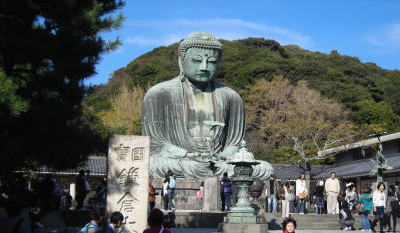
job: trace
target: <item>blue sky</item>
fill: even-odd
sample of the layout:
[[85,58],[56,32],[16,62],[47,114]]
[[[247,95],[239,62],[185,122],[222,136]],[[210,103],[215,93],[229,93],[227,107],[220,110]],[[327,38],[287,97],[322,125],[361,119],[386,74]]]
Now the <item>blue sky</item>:
[[124,44],[117,50],[103,55],[101,61],[97,66],[97,74],[87,79],[85,83],[90,85],[106,83],[113,71],[124,66],[137,57],[162,45],[168,45],[179,41],[191,33],[197,31],[208,31],[215,34],[218,38],[232,40],[250,37],[262,37],[275,40],[282,44],[295,44],[307,49],[315,51],[328,52],[335,50],[342,54],[358,57],[364,62],[373,62],[386,69],[400,69],[400,0],[394,0],[250,0],[216,0],[212,1],[204,0],[183,0],[137,1],[127,0],[127,5],[121,10],[126,18],[121,29],[103,34],[107,40],[118,36]]

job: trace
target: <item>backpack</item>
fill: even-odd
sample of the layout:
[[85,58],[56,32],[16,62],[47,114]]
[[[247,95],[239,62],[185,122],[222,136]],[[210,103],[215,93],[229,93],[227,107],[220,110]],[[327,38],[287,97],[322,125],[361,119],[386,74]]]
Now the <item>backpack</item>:
[[174,177],[170,177],[169,181],[168,188],[173,189],[177,188],[176,187],[176,182]]
[[92,223],[88,223],[77,233],[87,233],[87,232],[90,228],[94,228],[97,229],[98,232],[98,226]]
[[109,226],[106,226],[96,231],[96,233],[113,233],[116,231],[108,225]]

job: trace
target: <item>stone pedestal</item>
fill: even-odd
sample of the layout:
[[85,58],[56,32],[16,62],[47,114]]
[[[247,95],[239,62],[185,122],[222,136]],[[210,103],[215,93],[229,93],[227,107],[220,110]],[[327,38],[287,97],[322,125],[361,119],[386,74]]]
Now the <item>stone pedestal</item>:
[[117,211],[121,212],[124,216],[123,224],[120,231],[127,233],[140,233],[147,227],[148,193],[149,169],[149,137],[143,136],[113,135],[109,141],[107,187],[107,213],[108,218],[112,212]]
[[266,224],[241,224],[229,223],[219,224],[219,232],[226,233],[267,233],[268,231],[268,225]]
[[220,197],[219,188],[219,182],[218,177],[206,177],[204,180],[204,191],[203,206],[203,210],[206,211],[217,211],[218,209],[218,201]]
[[[196,196],[197,192],[198,191],[203,180],[197,179],[191,179],[176,177],[176,187],[175,194],[176,202],[174,203],[177,210],[200,210],[202,201],[199,201]],[[152,183],[155,189],[156,193],[161,194],[156,196],[156,207],[164,210],[164,204],[162,200],[163,197],[161,196],[162,190],[163,179],[153,179]]]

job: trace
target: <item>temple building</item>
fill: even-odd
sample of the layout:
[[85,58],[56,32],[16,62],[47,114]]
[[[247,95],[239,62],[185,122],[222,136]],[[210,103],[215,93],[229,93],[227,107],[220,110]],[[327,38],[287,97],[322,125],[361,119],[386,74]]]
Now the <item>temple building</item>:
[[[376,176],[371,173],[375,166],[373,160],[376,155],[379,143],[378,138],[370,138],[372,139],[365,140],[318,152],[319,153],[336,153],[335,158],[336,156],[335,162],[332,167],[320,173],[313,178],[318,179],[327,179],[332,171],[336,172],[337,177],[342,177],[347,182],[351,181],[355,183],[359,189],[376,181]],[[399,170],[400,172],[400,132],[389,134],[379,137],[383,147],[382,154],[386,157],[388,164],[394,169],[384,172],[383,179],[386,183],[393,184],[400,181]]]

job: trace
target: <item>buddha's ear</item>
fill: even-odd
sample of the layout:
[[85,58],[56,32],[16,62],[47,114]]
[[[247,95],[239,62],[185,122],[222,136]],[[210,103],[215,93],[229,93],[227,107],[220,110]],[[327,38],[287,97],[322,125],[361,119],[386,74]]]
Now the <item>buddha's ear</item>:
[[183,71],[183,62],[181,57],[179,55],[178,57],[178,63],[180,71],[180,75],[182,83],[184,80],[185,82],[185,77]]

